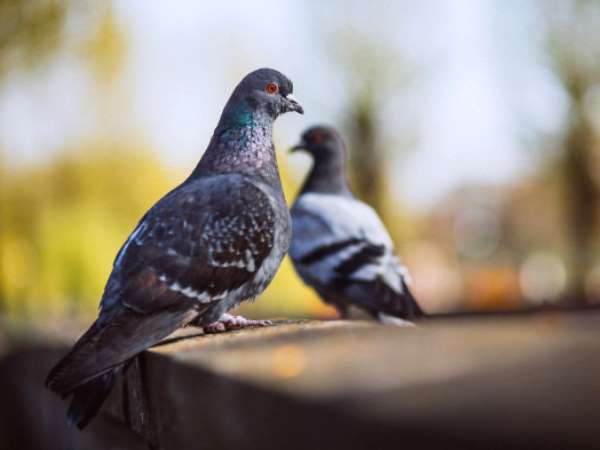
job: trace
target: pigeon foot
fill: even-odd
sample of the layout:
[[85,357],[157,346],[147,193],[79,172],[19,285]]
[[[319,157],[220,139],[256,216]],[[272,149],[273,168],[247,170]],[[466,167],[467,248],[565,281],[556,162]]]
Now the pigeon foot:
[[212,323],[202,328],[206,334],[211,334],[250,327],[263,327],[273,325],[272,321],[268,320],[258,320],[248,319],[242,316],[239,316],[227,314],[223,314],[218,321]]

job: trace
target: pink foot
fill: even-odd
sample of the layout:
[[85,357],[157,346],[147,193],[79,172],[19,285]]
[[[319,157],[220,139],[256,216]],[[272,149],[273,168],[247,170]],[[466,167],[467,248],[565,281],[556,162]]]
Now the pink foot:
[[240,329],[248,327],[263,327],[272,325],[273,323],[268,320],[257,320],[247,319],[242,316],[238,316],[227,314],[223,314],[218,321],[212,323],[204,327],[203,329],[205,333],[210,334]]

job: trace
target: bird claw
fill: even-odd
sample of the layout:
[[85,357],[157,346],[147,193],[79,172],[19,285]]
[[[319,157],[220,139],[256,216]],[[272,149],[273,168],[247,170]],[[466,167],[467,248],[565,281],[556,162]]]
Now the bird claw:
[[251,327],[263,327],[273,325],[273,322],[269,320],[258,320],[248,319],[242,316],[238,316],[227,314],[223,314],[219,320],[204,327],[203,329],[206,334],[211,334]]

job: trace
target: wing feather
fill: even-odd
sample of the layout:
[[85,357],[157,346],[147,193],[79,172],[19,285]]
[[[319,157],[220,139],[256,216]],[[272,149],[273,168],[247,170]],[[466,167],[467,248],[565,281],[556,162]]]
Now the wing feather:
[[[388,263],[397,258],[393,255],[393,245],[389,234],[372,208],[355,199],[331,195],[310,193],[302,195],[292,207],[293,227],[293,237],[290,254],[300,274],[307,282],[329,284],[341,278],[362,280],[373,279],[389,270]],[[400,286],[399,280],[393,285]]]
[[102,308],[109,310],[116,297],[125,305],[139,312],[150,312],[172,305],[178,298],[185,297],[204,303],[221,299],[230,291],[238,288],[250,280],[272,249],[274,242],[274,216],[269,199],[263,191],[242,177],[224,180],[222,176],[213,176],[190,184],[172,192],[155,205],[142,219],[117,257],[102,303]]
[[78,341],[72,350],[49,374],[46,385],[63,395],[68,395],[76,388],[118,366],[208,310],[213,303],[252,280],[256,272],[273,247],[274,215],[268,198],[262,190],[242,176],[234,177],[213,176],[185,184],[165,196],[145,215],[118,254],[104,292],[99,316],[95,323]]

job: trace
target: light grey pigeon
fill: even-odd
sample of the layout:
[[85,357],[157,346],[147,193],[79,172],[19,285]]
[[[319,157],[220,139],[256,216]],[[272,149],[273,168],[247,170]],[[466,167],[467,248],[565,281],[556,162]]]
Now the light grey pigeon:
[[280,72],[270,69],[260,69],[249,74],[238,84],[226,105],[206,151],[192,174],[181,184],[158,201],[142,218],[117,255],[101,301],[99,317],[73,348],[52,370],[46,379],[46,385],[63,397],[73,396],[68,415],[69,422],[83,428],[96,414],[116,380],[135,356],[181,327],[192,323],[213,331],[252,325],[263,325],[265,321],[250,321],[241,317],[228,315],[226,311],[261,293],[273,278],[289,246],[291,230],[290,217],[281,186],[272,135],[274,119],[288,111],[304,112],[292,94],[292,82]]
[[290,253],[295,269],[306,284],[314,288],[325,302],[334,305],[343,317],[347,317],[349,306],[357,306],[384,323],[407,324],[401,319],[410,319],[424,314],[409,290],[407,270],[395,255],[392,240],[375,211],[367,205],[354,197],[348,186],[345,173],[345,145],[339,134],[331,127],[315,126],[304,132],[300,143],[291,150],[306,150],[313,158],[313,166],[291,210],[293,232]]

